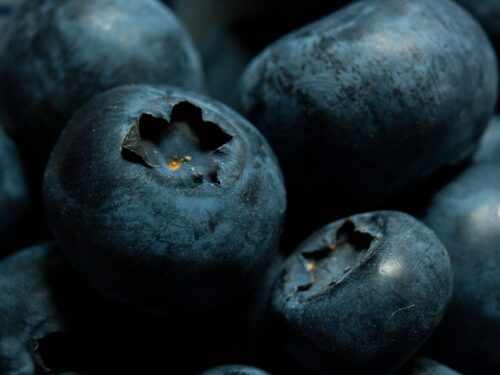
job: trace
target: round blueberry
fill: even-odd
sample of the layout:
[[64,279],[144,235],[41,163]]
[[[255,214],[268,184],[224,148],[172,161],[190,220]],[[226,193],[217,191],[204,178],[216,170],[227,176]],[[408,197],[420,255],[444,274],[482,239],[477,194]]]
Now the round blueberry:
[[499,349],[500,325],[500,187],[499,161],[473,165],[436,194],[428,209],[423,221],[435,231],[448,250],[455,275],[453,296],[448,310],[441,325],[430,344],[430,353],[436,358],[465,373],[485,373],[492,374],[500,372],[500,353]]
[[241,365],[224,365],[226,366],[221,366],[204,371],[201,375],[269,375],[269,373],[254,367],[247,366]]
[[448,0],[362,0],[348,6],[279,40],[255,58],[243,75],[241,105],[244,113],[266,136],[276,152],[282,166],[290,202],[289,213],[298,230],[341,216],[381,206],[385,200],[424,180],[442,167],[463,161],[474,151],[493,111],[497,95],[497,66],[494,51],[486,35],[477,22],[460,7]]
[[277,249],[285,207],[285,193],[280,169],[270,148],[258,131],[240,116],[225,106],[206,98],[177,89],[146,86],[125,86],[98,96],[77,112],[61,135],[47,167],[44,186],[44,196],[49,220],[56,238],[72,263],[96,289],[117,300],[134,304],[152,312],[165,313],[181,310],[194,311],[213,308],[242,295],[257,281],[267,267]]
[[202,81],[200,62],[190,39],[182,26],[170,10],[157,0],[130,1],[126,0],[28,0],[17,12],[9,30],[8,51],[0,73],[3,97],[16,126],[16,136],[33,159],[34,168],[40,173],[59,133],[74,112],[95,94],[120,85],[140,83],[169,84],[191,89],[199,89]]
[[29,195],[20,159],[15,145],[2,128],[0,126],[0,255],[14,244],[18,239],[22,224],[25,218],[29,208]]
[[357,215],[331,223],[312,235],[298,247],[286,261],[284,270],[275,282],[270,302],[270,313],[273,320],[276,343],[290,359],[312,374],[392,373],[409,359],[427,339],[441,320],[450,299],[452,290],[452,271],[446,250],[433,232],[414,218],[396,211],[383,211]]

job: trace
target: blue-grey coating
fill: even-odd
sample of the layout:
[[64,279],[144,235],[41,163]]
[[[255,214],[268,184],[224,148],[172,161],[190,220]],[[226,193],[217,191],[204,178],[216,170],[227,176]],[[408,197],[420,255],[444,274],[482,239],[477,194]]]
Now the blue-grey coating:
[[397,375],[459,375],[461,374],[452,369],[432,359],[425,357],[419,356],[412,359],[401,369],[397,373]]
[[[287,260],[284,271],[276,281],[270,303],[270,313],[274,323],[276,341],[288,358],[299,365],[310,374],[392,374],[410,358],[427,339],[440,322],[452,293],[452,270],[446,250],[433,232],[411,216],[395,211],[380,211],[357,215],[331,223],[313,234],[297,248]],[[329,250],[326,258],[334,268],[341,244],[339,234],[347,226],[352,227],[357,235],[371,238],[370,246],[362,250],[356,250],[354,243],[347,243],[350,253],[359,255],[338,274],[326,271],[320,275],[321,267],[318,263],[311,272],[307,267],[307,259],[316,252]],[[306,282],[310,282],[309,290],[303,288]]]
[[40,158],[36,170],[42,171],[51,149],[62,128],[77,109],[96,94],[120,85],[145,83],[174,85],[194,90],[200,89],[202,78],[201,65],[197,54],[188,35],[173,13],[158,0],[130,1],[126,0],[29,0],[17,12],[9,30],[8,53],[1,65],[2,93],[8,109],[16,125],[15,134],[33,158]]
[[475,150],[478,140],[493,112],[497,96],[497,64],[494,51],[485,33],[477,22],[459,6],[449,0],[362,0],[354,3],[277,41],[253,60],[241,78],[241,111],[260,129],[270,142],[280,161],[289,193],[290,215],[301,224],[314,221],[324,223],[342,215],[350,214],[382,205],[385,200],[424,180],[442,167],[463,161]]
[[29,195],[20,158],[14,142],[8,136],[4,130],[0,126],[0,258],[16,240],[16,236],[21,235],[21,229],[25,230],[28,228],[21,228],[23,220],[25,219],[30,207],[30,203]]
[[0,262],[0,374],[5,375],[30,375],[51,373],[48,369],[44,369],[37,358],[36,342],[55,332],[63,332],[69,334],[71,328],[60,308],[61,298],[61,291],[69,287],[67,277],[68,266],[53,244],[47,243],[24,249],[5,259]]
[[450,306],[439,329],[433,337],[429,350],[432,357],[445,363],[462,372],[473,374],[479,373],[490,374],[500,374],[500,160],[478,163],[470,167],[435,195],[423,219],[426,224],[435,231],[448,250],[454,271],[454,291]]
[[242,365],[225,365],[214,368],[210,369],[201,373],[200,375],[270,375],[269,373],[260,369],[253,367]]
[[[77,112],[63,132],[54,149],[45,174],[44,195],[48,218],[57,241],[78,271],[100,292],[122,302],[133,304],[151,312],[166,313],[212,309],[243,295],[265,271],[277,248],[286,204],[284,185],[277,161],[266,141],[252,125],[227,107],[209,99],[174,88],[133,85],[111,90],[95,98]],[[144,113],[169,121],[174,106],[186,102],[202,111],[203,120],[211,122],[232,139],[210,155],[216,163],[219,183],[199,179],[187,163],[175,172],[163,166],[151,166],[125,158],[122,148],[125,139]]]

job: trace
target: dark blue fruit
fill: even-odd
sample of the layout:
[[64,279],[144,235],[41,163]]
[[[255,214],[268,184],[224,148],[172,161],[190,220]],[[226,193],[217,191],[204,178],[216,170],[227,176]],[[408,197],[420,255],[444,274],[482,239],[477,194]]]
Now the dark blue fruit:
[[2,298],[0,305],[0,374],[23,374],[27,375],[61,373],[67,371],[84,369],[85,352],[74,338],[72,326],[67,314],[68,297],[77,292],[68,281],[68,269],[71,270],[53,244],[44,244],[25,249],[0,262],[0,294]]
[[381,206],[385,200],[424,180],[444,166],[457,163],[471,155],[493,111],[497,95],[497,66],[494,52],[484,32],[476,21],[460,7],[448,0],[363,0],[353,4],[279,40],[254,59],[242,77],[242,107],[244,113],[267,137],[276,152],[282,166],[289,195],[290,215],[298,228],[329,220],[333,217]]
[[29,0],[20,9],[12,23],[6,56],[1,72],[2,92],[9,111],[16,125],[15,134],[26,150],[36,161],[36,170],[41,171],[52,146],[64,125],[78,108],[96,94],[110,88],[125,84],[144,83],[169,84],[191,89],[199,89],[201,84],[201,71],[199,59],[185,30],[169,9],[156,0],[131,1],[127,0]]
[[426,357],[416,357],[411,360],[401,369],[397,373],[397,375],[459,375],[459,373],[442,364],[431,359]]
[[226,365],[224,366],[220,366],[203,372],[201,375],[269,375],[269,373],[259,369],[253,367],[241,365]]
[[0,257],[16,242],[21,230],[21,224],[26,217],[29,207],[29,199],[28,192],[20,159],[15,145],[0,126]]
[[450,306],[430,346],[430,355],[465,373],[474,373],[495,374],[500,373],[500,223],[500,163],[498,159],[494,162],[483,162],[472,166],[436,194],[423,221],[435,231],[448,250],[454,271],[454,291]]
[[366,373],[387,374],[392,373],[411,357],[425,341],[440,322],[452,293],[452,271],[446,250],[433,232],[411,216],[395,211],[381,211],[357,215],[329,224],[312,235],[287,259],[284,270],[275,283],[270,304],[270,312],[274,327],[276,340],[274,347],[280,347],[289,359],[311,374],[362,374]]
[[56,238],[72,263],[97,290],[117,300],[133,304],[152,312],[165,313],[181,310],[197,311],[219,307],[224,303],[243,295],[262,275],[276,251],[285,209],[285,194],[281,173],[273,153],[263,137],[243,118],[223,105],[179,89],[144,86],[129,86],[112,90],[97,97],[77,112],[63,132],[53,152],[46,171],[44,186],[44,197],[49,220]]

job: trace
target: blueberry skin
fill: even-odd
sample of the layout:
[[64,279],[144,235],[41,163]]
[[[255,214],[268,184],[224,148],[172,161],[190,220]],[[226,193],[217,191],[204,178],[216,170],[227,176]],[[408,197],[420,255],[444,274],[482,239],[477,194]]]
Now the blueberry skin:
[[54,360],[53,356],[46,357],[46,346],[54,344],[54,339],[67,338],[71,333],[72,327],[61,307],[66,305],[66,301],[60,296],[68,293],[71,288],[68,282],[68,266],[53,244],[48,243],[34,246],[20,251],[0,262],[0,293],[2,300],[0,307],[0,373],[7,375],[30,375],[48,373],[50,368],[59,372],[77,369],[70,366],[77,366],[76,357],[71,357],[71,350],[59,352],[60,358],[56,360],[57,367],[52,367],[52,363],[48,359]]
[[448,250],[454,271],[454,291],[450,306],[439,329],[434,336],[428,351],[433,357],[465,373],[500,373],[500,253],[499,249],[500,237],[500,187],[499,162],[480,163],[472,166],[435,195],[423,219],[426,224],[435,231]]
[[287,261],[285,270],[275,282],[270,304],[270,313],[274,322],[277,343],[290,359],[312,374],[351,374],[374,373],[391,374],[411,357],[431,334],[443,316],[452,292],[452,271],[446,250],[433,232],[411,216],[395,211],[380,211],[357,215],[331,223],[313,234],[297,248]]
[[96,94],[120,85],[140,83],[169,84],[195,90],[200,88],[202,77],[200,60],[189,37],[173,13],[157,0],[130,1],[126,0],[29,0],[20,8],[11,24],[6,56],[0,75],[6,105],[16,125],[15,133],[33,159],[40,159],[35,167],[40,174],[56,139],[63,127],[77,109]]
[[248,366],[240,365],[227,365],[223,366],[220,366],[203,372],[201,375],[271,375],[267,372],[257,368]]
[[424,180],[443,166],[460,162],[473,152],[493,110],[497,95],[497,66],[494,52],[483,30],[462,8],[447,0],[367,0],[357,2],[277,41],[253,60],[241,78],[241,105],[243,113],[259,128],[271,143],[282,166],[291,205],[290,214],[300,225],[308,221],[323,223],[336,217],[382,206],[383,201]]
[[2,128],[0,126],[0,245],[0,258],[15,243],[22,226],[30,207],[28,191],[19,155],[15,145]]
[[[47,167],[44,184],[44,195],[48,218],[57,241],[73,264],[97,290],[117,300],[135,305],[154,313],[191,312],[219,307],[244,293],[257,282],[274,255],[279,239],[286,202],[282,176],[274,154],[260,133],[243,118],[225,106],[206,98],[174,88],[140,85],[118,88],[96,97],[76,113],[61,135]],[[159,146],[152,148],[147,132],[174,130],[159,136]],[[197,137],[197,143],[187,144]]]
[[480,146],[475,154],[473,159],[475,163],[491,162],[500,163],[500,116],[495,115],[491,120],[488,126],[481,139]]
[[397,372],[398,375],[457,375],[461,374],[454,370],[438,362],[426,357],[415,357],[406,364],[402,369]]
[[[460,4],[465,8],[473,15],[475,16],[487,32],[492,42],[496,49],[498,58],[500,51],[500,2],[496,0],[483,0],[479,1],[475,0],[456,0],[456,2]],[[497,103],[497,110],[500,109],[500,99]],[[500,87],[500,78],[498,81]]]

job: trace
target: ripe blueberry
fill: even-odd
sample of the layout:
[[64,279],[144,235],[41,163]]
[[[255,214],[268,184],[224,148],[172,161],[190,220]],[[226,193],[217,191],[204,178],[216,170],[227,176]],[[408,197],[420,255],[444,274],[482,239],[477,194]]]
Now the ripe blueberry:
[[343,215],[381,206],[385,200],[422,181],[444,166],[460,162],[471,155],[493,111],[497,95],[497,66],[494,51],[486,35],[477,22],[460,7],[448,0],[363,0],[355,3],[277,41],[254,59],[242,77],[242,111],[268,138],[281,163],[290,199],[289,213],[299,229]]
[[195,311],[214,308],[243,294],[256,283],[267,267],[277,248],[285,207],[285,193],[281,173],[274,155],[265,140],[252,125],[230,109],[206,98],[177,89],[146,86],[125,86],[98,96],[77,112],[63,132],[53,152],[46,171],[44,186],[44,197],[49,220],[55,237],[72,263],[97,290],[117,300],[134,304],[152,312]]
[[452,271],[446,250],[433,232],[414,218],[396,211],[384,211],[357,215],[331,223],[310,236],[286,261],[284,270],[276,280],[271,297],[270,312],[274,326],[276,341],[275,347],[280,347],[289,358],[311,374],[391,373],[407,361],[428,338],[443,316],[452,292]]

